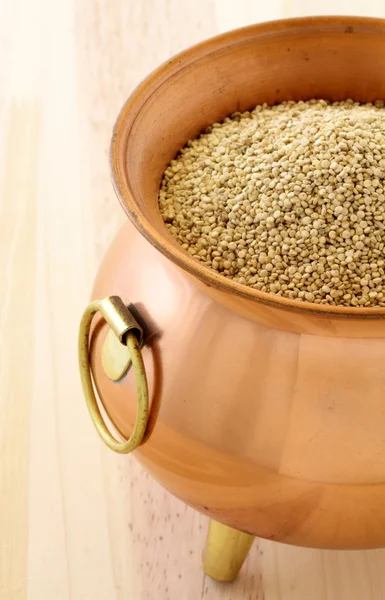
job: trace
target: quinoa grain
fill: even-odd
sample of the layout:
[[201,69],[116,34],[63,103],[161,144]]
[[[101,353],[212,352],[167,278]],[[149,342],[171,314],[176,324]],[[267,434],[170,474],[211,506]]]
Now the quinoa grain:
[[320,304],[352,306],[385,306],[385,263],[383,259],[385,243],[385,109],[382,102],[362,105],[351,101],[331,103],[324,100],[310,100],[305,102],[286,102],[273,106],[262,105],[249,112],[237,113],[209,127],[196,139],[188,142],[166,169],[159,194],[160,213],[170,232],[190,255],[224,276],[255,289],[288,298]]

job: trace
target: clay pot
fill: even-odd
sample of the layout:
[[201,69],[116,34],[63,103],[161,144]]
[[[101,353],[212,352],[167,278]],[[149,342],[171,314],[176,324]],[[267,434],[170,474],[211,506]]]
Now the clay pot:
[[[265,23],[221,35],[183,53],[164,64],[138,87],[121,111],[114,129],[111,150],[112,181],[129,220],[112,244],[100,268],[93,292],[94,299],[117,293],[130,305],[145,331],[144,360],[149,382],[151,411],[144,442],[134,453],[153,477],[179,498],[212,518],[253,535],[300,545],[334,548],[367,548],[385,545],[385,309],[318,306],[268,295],[227,280],[193,260],[169,235],[158,211],[157,192],[165,167],[187,140],[195,137],[205,127],[235,111],[243,111],[261,103],[317,98],[369,101],[385,98],[385,20],[349,17],[320,17]],[[127,438],[131,433],[136,415],[136,386],[132,372],[116,384],[105,373],[100,358],[108,327],[101,319],[92,336],[90,347],[94,380],[103,404],[113,424]]]

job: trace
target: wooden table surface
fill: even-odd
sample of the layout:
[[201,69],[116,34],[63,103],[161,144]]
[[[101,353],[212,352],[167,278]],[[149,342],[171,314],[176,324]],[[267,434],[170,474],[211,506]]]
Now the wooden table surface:
[[217,33],[252,22],[302,14],[331,13],[385,16],[383,0],[267,0],[141,0],[0,0],[0,105],[1,109],[0,162],[0,289],[1,293],[0,424],[0,600],[231,600],[383,600],[385,596],[385,551],[335,552],[301,549],[257,540],[238,580],[232,585],[216,584],[203,576],[201,558],[207,520],[175,499],[153,482],[131,457],[119,457],[102,447],[90,422],[81,393],[77,368],[77,330],[79,317],[87,301],[95,271],[107,245],[124,218],[109,182],[107,156],[111,127],[121,105],[134,86],[157,65],[181,49]]

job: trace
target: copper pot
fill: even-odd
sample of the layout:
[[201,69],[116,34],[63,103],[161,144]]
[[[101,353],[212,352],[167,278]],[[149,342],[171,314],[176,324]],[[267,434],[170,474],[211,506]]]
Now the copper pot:
[[[129,219],[112,244],[100,267],[92,296],[120,295],[145,331],[145,345],[142,351],[149,384],[150,410],[145,436],[135,454],[143,465],[166,489],[209,517],[250,534],[299,545],[333,548],[371,548],[385,545],[385,309],[318,306],[268,295],[225,279],[192,259],[167,232],[158,210],[157,193],[165,167],[187,140],[195,137],[203,128],[237,110],[244,111],[259,103],[318,98],[370,101],[385,97],[385,20],[349,17],[322,17],[279,21],[252,26],[216,37],[173,58],[148,77],[126,102],[115,125],[111,148],[111,172],[116,193]],[[113,364],[115,351],[105,341],[109,326],[99,317],[94,326],[90,347],[93,376],[101,401],[114,426],[127,438],[131,434],[137,411],[136,379],[131,373],[117,382],[110,379],[102,354]]]

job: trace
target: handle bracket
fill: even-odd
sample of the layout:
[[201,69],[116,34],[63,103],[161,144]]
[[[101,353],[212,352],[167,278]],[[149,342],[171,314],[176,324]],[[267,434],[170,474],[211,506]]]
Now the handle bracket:
[[[109,296],[102,300],[95,300],[89,304],[83,314],[80,325],[79,332],[78,349],[79,367],[83,391],[91,418],[99,435],[108,447],[117,453],[129,453],[136,449],[142,442],[147,426],[149,411],[148,389],[146,373],[140,348],[143,338],[143,331],[120,297],[116,296]],[[100,312],[120,342],[127,346],[131,359],[136,381],[137,391],[137,411],[134,429],[129,439],[122,442],[114,438],[107,427],[101,414],[95,394],[91,371],[89,352],[89,334],[93,317],[98,312]]]

